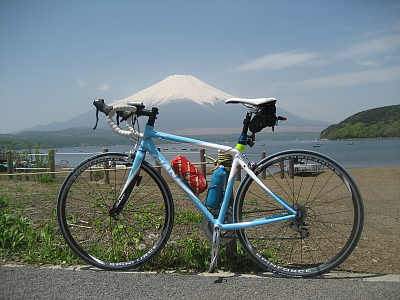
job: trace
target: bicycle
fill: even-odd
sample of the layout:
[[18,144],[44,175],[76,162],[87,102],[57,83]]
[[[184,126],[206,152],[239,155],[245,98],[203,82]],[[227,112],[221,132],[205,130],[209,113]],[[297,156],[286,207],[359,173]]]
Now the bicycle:
[[[174,224],[174,204],[171,192],[165,180],[155,168],[144,159],[149,154],[184,192],[205,217],[212,237],[210,272],[215,272],[219,244],[236,237],[247,254],[260,266],[266,270],[289,277],[311,277],[330,271],[342,263],[354,250],[362,232],[364,216],[362,197],[354,181],[347,171],[331,158],[313,151],[301,150],[288,150],[273,154],[257,163],[249,161],[244,153],[246,146],[254,145],[255,133],[266,127],[272,127],[285,118],[276,116],[275,98],[246,99],[232,98],[225,103],[240,103],[248,108],[243,124],[243,128],[236,147],[232,147],[156,131],[154,129],[158,108],[146,109],[142,103],[129,103],[125,105],[111,106],[105,104],[103,98],[94,101],[97,111],[97,124],[99,111],[105,113],[108,124],[117,134],[136,140],[134,149],[129,153],[103,153],[87,159],[74,168],[66,178],[60,190],[57,207],[57,216],[60,229],[66,242],[76,255],[93,266],[110,270],[121,270],[139,267],[154,258],[166,245]],[[220,205],[216,210],[205,206],[201,198],[174,172],[169,163],[154,145],[153,139],[173,141],[232,155],[231,167]],[[239,165],[246,174],[234,194],[233,189]],[[138,119],[141,115],[147,118],[144,132],[140,132]],[[127,130],[120,128],[119,118],[126,122]]]

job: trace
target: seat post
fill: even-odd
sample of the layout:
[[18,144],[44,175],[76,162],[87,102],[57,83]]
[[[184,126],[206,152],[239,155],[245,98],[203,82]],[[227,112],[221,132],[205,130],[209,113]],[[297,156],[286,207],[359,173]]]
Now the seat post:
[[248,111],[244,120],[243,121],[243,126],[241,136],[247,137],[247,135],[251,119],[252,113],[249,111]]
[[247,135],[251,119],[252,114],[253,113],[249,110],[246,115],[245,119],[243,121],[243,126],[241,135],[239,138],[238,143],[236,146],[237,149],[243,152],[245,150],[245,146],[248,145],[253,146],[253,144],[254,144],[252,140],[250,141]]

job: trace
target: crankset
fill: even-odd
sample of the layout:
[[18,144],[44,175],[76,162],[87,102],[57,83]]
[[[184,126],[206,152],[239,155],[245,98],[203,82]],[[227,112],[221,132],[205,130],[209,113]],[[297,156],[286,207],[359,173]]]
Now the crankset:
[[[213,242],[214,228],[213,224],[205,217],[204,216],[201,224],[203,231],[203,233],[209,242]],[[219,234],[219,243],[221,244],[225,244],[235,239],[236,238],[235,231],[231,230],[227,231],[221,231]],[[232,210],[228,209],[225,219],[225,223],[229,223],[233,222]],[[218,212],[213,215],[218,215]]]

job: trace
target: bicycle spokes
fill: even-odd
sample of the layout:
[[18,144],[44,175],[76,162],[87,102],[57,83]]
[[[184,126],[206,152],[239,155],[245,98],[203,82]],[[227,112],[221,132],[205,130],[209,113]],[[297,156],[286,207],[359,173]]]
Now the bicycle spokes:
[[113,205],[109,212],[109,217],[114,217],[118,216],[124,207],[135,185],[140,184],[142,177],[138,175],[136,175],[134,179],[129,184],[126,189],[124,189],[118,199]]
[[[302,150],[294,150],[278,153],[259,164],[256,174],[273,192],[288,203],[296,213],[296,217],[287,221],[275,222],[270,224],[245,228],[237,231],[239,240],[248,254],[261,266],[281,274],[292,276],[313,276],[324,273],[338,266],[352,253],[361,235],[363,223],[363,208],[361,196],[350,175],[337,163],[323,155],[314,152]],[[251,222],[255,219],[259,219],[285,212],[284,208],[277,203],[270,195],[262,191],[259,185],[251,178],[247,177],[239,188],[234,210],[234,218],[239,222]]]

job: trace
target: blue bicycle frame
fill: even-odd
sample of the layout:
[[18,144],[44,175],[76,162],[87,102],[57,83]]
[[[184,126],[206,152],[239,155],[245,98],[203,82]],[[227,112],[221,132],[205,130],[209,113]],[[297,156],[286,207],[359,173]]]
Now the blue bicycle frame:
[[[251,168],[245,163],[243,152],[235,148],[204,141],[188,138],[166,133],[154,131],[154,126],[146,125],[142,140],[137,150],[129,176],[121,195],[123,195],[126,188],[136,176],[145,157],[147,152],[151,154],[155,160],[169,175],[214,226],[218,226],[223,230],[235,230],[296,218],[297,212],[287,203],[272,191],[256,176]],[[201,200],[173,170],[169,163],[162,154],[155,146],[153,142],[153,138],[181,143],[212,150],[229,153],[234,157],[231,170],[228,180],[225,193],[222,202],[218,217],[214,217]],[[239,223],[224,223],[234,184],[236,177],[238,164],[256,183],[277,202],[289,212],[286,213]]]

